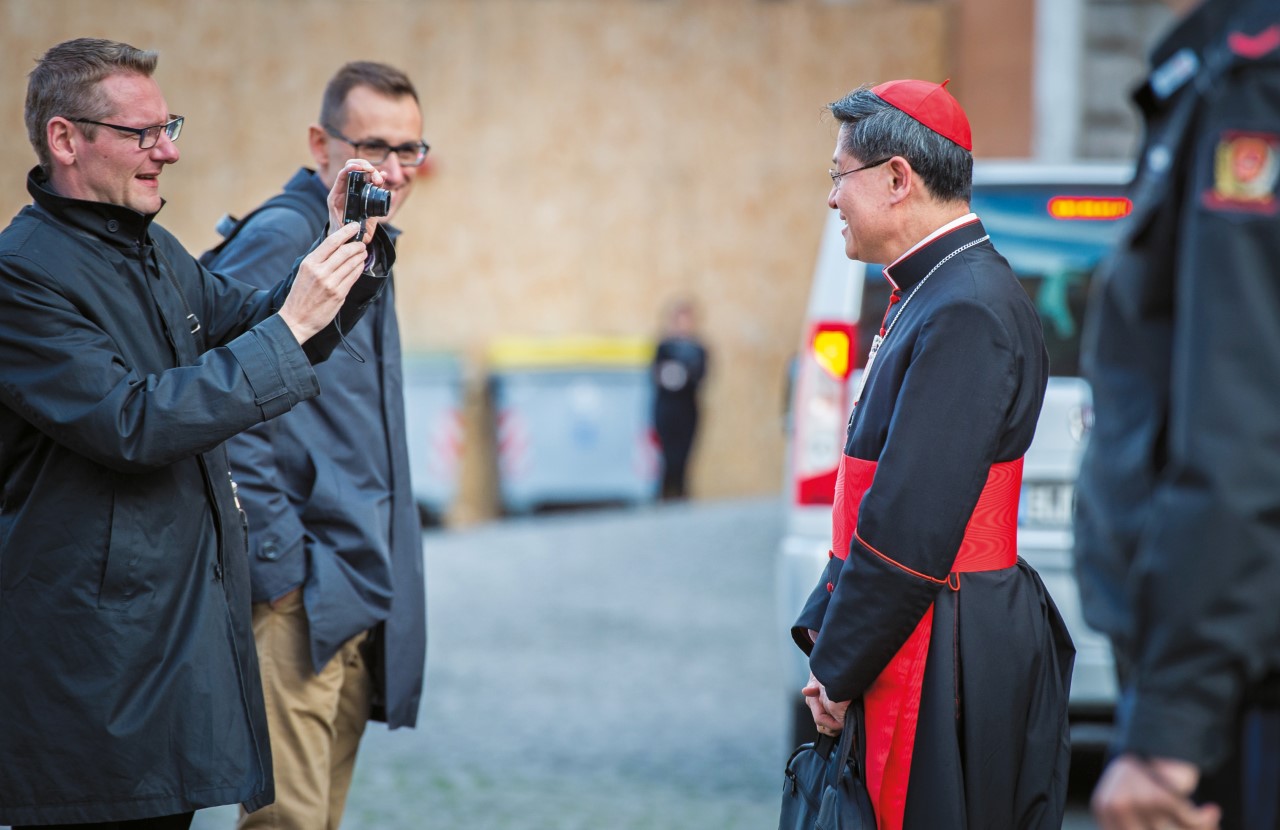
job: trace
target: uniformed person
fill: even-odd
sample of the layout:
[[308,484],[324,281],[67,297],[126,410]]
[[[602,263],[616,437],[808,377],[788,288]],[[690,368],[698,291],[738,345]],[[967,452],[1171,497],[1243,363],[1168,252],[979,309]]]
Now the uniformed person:
[[840,124],[828,206],[840,212],[848,257],[881,264],[893,291],[854,403],[836,486],[831,560],[792,630],[797,644],[810,653],[811,679],[805,691],[819,731],[839,731],[851,700],[864,707],[866,730],[865,778],[880,828],[1061,828],[1069,754],[1067,700],[1075,648],[1037,574],[1016,555],[1016,518],[1023,457],[1032,440],[1047,383],[1048,363],[1038,314],[1007,262],[993,247],[979,218],[969,210],[973,149],[969,121],[958,103],[941,85],[919,81],[895,81],[855,91],[829,107]]
[[[1085,370],[1093,389],[1095,422],[1079,478],[1076,536],[1078,570],[1086,620],[1111,637],[1124,686],[1117,716],[1116,753],[1094,795],[1095,814],[1104,828],[1203,827],[1226,827],[1275,828],[1280,721],[1276,716],[1280,644],[1280,310],[1280,5],[1273,0],[1208,0],[1188,11],[1152,54],[1153,71],[1134,97],[1147,127],[1132,193],[1134,208],[1126,237],[1095,286],[1085,337]],[[1259,778],[1267,764],[1275,765],[1269,781]]]

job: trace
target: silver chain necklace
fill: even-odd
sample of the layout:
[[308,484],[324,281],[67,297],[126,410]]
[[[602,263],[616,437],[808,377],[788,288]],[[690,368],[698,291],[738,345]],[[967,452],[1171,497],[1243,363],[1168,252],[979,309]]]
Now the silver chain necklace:
[[852,402],[855,407],[858,403],[881,345],[887,337],[911,300],[920,289],[937,270],[948,261],[971,247],[989,240],[989,235],[985,235],[980,238],[971,241],[954,250],[936,263],[910,292],[896,314],[882,333],[877,333],[873,339],[865,366]]
[[[877,340],[873,340],[872,355],[878,350],[879,344],[889,333],[915,294],[940,267],[948,261],[969,248],[988,240],[989,234],[974,240],[953,251],[933,266],[925,276],[912,290],[889,325],[885,330],[883,335],[877,335]],[[869,356],[868,365],[871,359]]]

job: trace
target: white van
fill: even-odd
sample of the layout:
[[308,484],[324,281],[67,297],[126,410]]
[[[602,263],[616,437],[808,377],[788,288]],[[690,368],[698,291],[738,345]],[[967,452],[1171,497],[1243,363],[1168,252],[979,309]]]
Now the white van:
[[[972,203],[998,251],[1009,261],[1040,312],[1052,372],[1035,437],[1026,457],[1019,513],[1018,552],[1038,571],[1068,625],[1077,649],[1070,699],[1073,744],[1098,747],[1106,744],[1117,691],[1109,644],[1084,623],[1073,569],[1071,521],[1075,479],[1091,415],[1089,387],[1079,376],[1080,329],[1092,274],[1117,239],[1131,203],[1123,196],[1132,168],[1116,164],[1043,165],[1030,162],[976,162]],[[826,565],[831,536],[831,502],[851,404],[851,391],[888,302],[890,290],[879,265],[847,260],[838,215],[832,210],[821,241],[791,391],[786,481],[787,522],[779,559],[779,617],[787,632]],[[788,639],[787,693],[796,744],[812,736],[812,720],[799,692],[808,677],[807,658]]]

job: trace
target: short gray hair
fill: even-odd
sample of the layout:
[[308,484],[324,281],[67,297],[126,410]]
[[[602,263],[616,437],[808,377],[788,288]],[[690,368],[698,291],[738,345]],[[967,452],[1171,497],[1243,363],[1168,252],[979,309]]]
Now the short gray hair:
[[840,146],[847,154],[864,163],[894,156],[905,158],[933,196],[944,201],[969,201],[971,196],[973,160],[971,153],[949,139],[926,127],[914,118],[886,102],[864,85],[829,105],[830,114],[840,123]]
[[[110,103],[100,89],[100,82],[114,74],[135,74],[149,77],[153,74],[158,57],[154,51],[143,51],[124,43],[97,38],[78,38],[61,43],[49,49],[37,62],[36,68],[30,72],[24,114],[28,136],[42,168],[48,173],[52,163],[47,137],[47,123],[54,117],[100,120],[110,115]],[[92,139],[98,129],[93,125],[84,125],[85,135]]]

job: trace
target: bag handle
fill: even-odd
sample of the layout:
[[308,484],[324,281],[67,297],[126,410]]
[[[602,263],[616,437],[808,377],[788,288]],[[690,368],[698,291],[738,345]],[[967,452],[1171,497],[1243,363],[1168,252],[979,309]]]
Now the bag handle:
[[[840,773],[846,766],[853,750],[854,739],[858,740],[859,752],[862,748],[861,735],[861,700],[857,699],[851,702],[845,716],[844,726],[839,736],[839,742],[836,749],[838,757],[838,763],[828,766],[828,776],[834,776],[836,780],[828,780],[828,784],[832,786],[837,785]],[[861,774],[859,764],[859,776]]]

